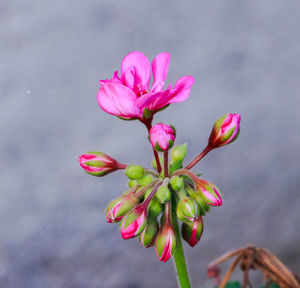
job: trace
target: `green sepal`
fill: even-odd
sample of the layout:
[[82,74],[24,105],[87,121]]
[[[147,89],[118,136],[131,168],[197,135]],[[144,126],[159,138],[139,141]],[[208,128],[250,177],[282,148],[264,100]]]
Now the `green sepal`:
[[153,111],[151,110],[146,109],[148,108],[144,108],[143,113],[143,119],[148,119],[152,117],[153,115]]
[[154,147],[156,151],[160,152],[164,152],[164,151],[159,145],[157,141],[155,144],[155,147]]
[[[223,144],[226,144],[223,142],[226,142],[232,135],[236,127],[233,127],[227,131],[222,137],[221,136],[219,141]],[[225,143],[228,144],[230,143]]]
[[115,116],[118,118],[122,120],[129,121],[136,120],[139,119],[135,117],[133,118],[126,118],[119,116]]

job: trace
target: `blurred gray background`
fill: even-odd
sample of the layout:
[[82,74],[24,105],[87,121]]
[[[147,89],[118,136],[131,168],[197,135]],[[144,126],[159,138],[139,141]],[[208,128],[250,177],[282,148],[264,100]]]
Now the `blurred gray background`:
[[126,189],[126,180],[121,171],[103,178],[86,175],[77,162],[78,155],[91,150],[100,150],[126,163],[140,163],[150,167],[152,155],[144,127],[137,121],[129,122],[120,120],[103,112],[96,103],[98,80],[111,77],[125,55],[134,50],[143,51],[151,61],[159,52],[169,51],[172,55],[167,82],[174,84],[180,76],[191,74],[197,79],[187,102],[172,105],[166,110],[156,115],[155,120],[175,125],[178,133],[177,143],[188,142],[188,162],[206,145],[212,125],[217,118],[228,112],[242,114],[242,129],[238,141],[208,155],[197,167],[206,179],[218,185],[224,193],[225,201],[223,207],[213,209],[205,219],[205,232],[200,243],[194,249],[184,245],[194,287],[212,287],[214,282],[206,277],[206,265],[222,253],[251,243],[271,250],[295,272],[300,272],[299,196],[300,178],[299,144],[300,80],[300,1],[275,0],[179,1],[91,1],[33,1],[1,0],[0,5],[0,94],[1,98],[0,113],[0,286],[7,288],[120,288],[176,287],[172,262],[160,263],[153,249],[143,249],[137,239],[123,241],[120,236],[118,225],[106,223],[104,213],[106,204]]

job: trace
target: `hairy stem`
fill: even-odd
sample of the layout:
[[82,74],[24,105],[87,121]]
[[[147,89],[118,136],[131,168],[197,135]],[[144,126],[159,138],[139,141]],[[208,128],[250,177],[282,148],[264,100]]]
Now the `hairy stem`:
[[169,177],[169,165],[168,161],[169,163],[168,159],[169,161],[168,156],[168,150],[164,152],[164,177],[167,178]]
[[191,286],[189,276],[185,259],[184,252],[181,239],[178,222],[175,209],[176,205],[175,204],[175,197],[173,192],[172,197],[172,224],[175,231],[176,236],[177,246],[173,259],[176,272],[177,276],[178,282],[181,288],[190,288]]
[[[160,174],[162,170],[161,164],[159,158],[158,153],[153,147],[153,151],[157,167],[158,173]],[[150,136],[150,131],[152,127],[152,122],[153,118],[152,117],[146,121],[142,122],[146,127],[148,131],[148,132]]]
[[194,166],[208,153],[213,149],[209,146],[207,146],[200,154],[185,167],[185,169],[190,169]]

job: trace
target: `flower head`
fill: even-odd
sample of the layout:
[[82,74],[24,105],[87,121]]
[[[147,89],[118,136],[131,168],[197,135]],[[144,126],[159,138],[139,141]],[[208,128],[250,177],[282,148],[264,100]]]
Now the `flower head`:
[[175,140],[176,132],[174,127],[160,123],[155,125],[151,128],[149,138],[152,145],[154,149],[161,152],[166,151],[173,146]]
[[220,147],[226,145],[235,141],[239,134],[240,128],[240,124],[241,116],[238,114],[234,114],[228,113],[230,114],[225,115],[219,119],[217,121],[214,125],[209,140],[209,145],[211,148],[215,148]]
[[[173,88],[169,85],[167,89],[163,90],[169,67],[170,54],[165,52],[158,54],[152,62],[151,66],[148,60],[144,54],[138,51],[134,51],[125,56],[121,64],[121,77],[118,76],[118,71],[115,72],[112,79],[100,80],[100,87],[97,98],[99,106],[107,113],[126,119],[138,119],[143,120],[147,118],[152,117],[154,113],[172,103],[182,102],[188,98],[192,86],[194,82],[193,76],[183,76],[176,82]],[[153,85],[151,89],[149,87],[151,75],[151,67],[153,76]]]

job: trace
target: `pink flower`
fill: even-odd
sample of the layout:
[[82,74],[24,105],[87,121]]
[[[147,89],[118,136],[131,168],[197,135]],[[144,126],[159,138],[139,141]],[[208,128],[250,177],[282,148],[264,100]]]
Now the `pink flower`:
[[176,242],[176,236],[174,231],[170,223],[169,222],[165,222],[159,231],[156,238],[155,245],[156,253],[159,259],[164,262],[168,261],[170,258],[174,253],[175,252],[177,243]]
[[239,114],[234,114],[228,113],[230,114],[225,115],[219,119],[218,119],[213,128],[209,139],[209,145],[211,148],[215,148],[229,144],[236,140],[239,134],[241,117]]
[[152,145],[154,149],[161,152],[166,151],[173,146],[175,140],[176,132],[174,127],[160,123],[155,125],[151,128],[149,138]]
[[142,204],[136,207],[123,217],[120,228],[121,230],[121,235],[123,239],[127,239],[135,237],[139,235],[144,229],[147,223],[147,206],[146,208],[144,204]]
[[[112,79],[100,80],[100,87],[97,98],[99,106],[106,112],[113,115],[126,119],[138,119],[143,120],[150,117],[159,110],[167,106],[168,104],[181,102],[187,99],[194,81],[193,76],[183,76],[177,81],[172,89],[170,84],[167,89],[163,90],[169,67],[170,54],[165,52],[158,54],[153,61],[151,66],[146,56],[142,52],[134,51],[125,56],[121,64],[121,77],[118,76],[118,71],[115,71]],[[153,84],[151,90],[149,87],[151,75],[151,67],[152,66]]]
[[118,169],[122,169],[126,167],[125,165],[119,163],[114,159],[107,155],[101,152],[98,152],[94,151],[92,152],[88,152],[84,154],[79,156],[78,160],[80,164],[81,167],[88,173],[95,176],[103,176],[114,171]]

